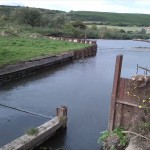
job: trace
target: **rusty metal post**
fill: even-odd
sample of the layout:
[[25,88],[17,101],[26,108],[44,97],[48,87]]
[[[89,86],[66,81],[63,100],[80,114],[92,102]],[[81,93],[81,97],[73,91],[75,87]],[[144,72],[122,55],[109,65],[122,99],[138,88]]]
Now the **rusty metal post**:
[[62,123],[64,128],[66,128],[67,124],[67,119],[68,121],[67,114],[67,107],[65,106],[61,106],[61,107],[56,109],[56,113],[59,119],[60,119],[60,123]]
[[111,99],[110,111],[109,118],[109,122],[108,127],[109,131],[112,131],[114,127],[115,112],[116,100],[118,88],[120,78],[122,65],[123,55],[117,55],[116,60],[115,70],[114,77],[113,87]]

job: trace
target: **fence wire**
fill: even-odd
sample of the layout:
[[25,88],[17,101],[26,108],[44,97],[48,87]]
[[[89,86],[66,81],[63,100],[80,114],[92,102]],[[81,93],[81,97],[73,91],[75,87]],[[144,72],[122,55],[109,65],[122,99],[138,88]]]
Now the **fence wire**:
[[11,109],[19,111],[25,113],[36,116],[44,118],[51,120],[54,116],[55,115],[48,116],[41,114],[40,114],[26,110],[19,108],[11,106],[4,104],[0,103],[0,107],[1,106]]

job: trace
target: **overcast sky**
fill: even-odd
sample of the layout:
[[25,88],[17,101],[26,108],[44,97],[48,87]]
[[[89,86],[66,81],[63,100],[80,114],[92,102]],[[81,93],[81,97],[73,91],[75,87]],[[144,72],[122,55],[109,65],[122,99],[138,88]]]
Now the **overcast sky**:
[[14,5],[34,7],[41,8],[45,8],[50,9],[67,11],[74,10],[79,10],[94,11],[111,12],[130,13],[141,13],[150,14],[150,0],[0,0],[0,5]]

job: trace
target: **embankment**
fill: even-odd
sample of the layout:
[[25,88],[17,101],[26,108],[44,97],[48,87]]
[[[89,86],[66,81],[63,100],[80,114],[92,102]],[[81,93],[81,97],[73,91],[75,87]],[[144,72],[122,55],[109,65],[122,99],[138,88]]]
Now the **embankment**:
[[143,40],[145,39],[132,39],[135,41],[147,42],[150,43],[150,40],[145,40],[147,39]]
[[64,40],[66,41],[80,43],[85,44],[89,44],[89,46],[85,48],[79,50],[75,50],[70,52],[62,53],[58,55],[43,57],[31,60],[20,62],[14,65],[5,66],[0,68],[0,85],[5,84],[11,81],[19,79],[30,75],[35,74],[39,71],[46,69],[64,62],[71,61],[76,59],[85,58],[93,56],[95,56],[97,51],[97,46],[95,41],[87,40],[76,39],[64,38],[48,37],[51,39],[60,40]]

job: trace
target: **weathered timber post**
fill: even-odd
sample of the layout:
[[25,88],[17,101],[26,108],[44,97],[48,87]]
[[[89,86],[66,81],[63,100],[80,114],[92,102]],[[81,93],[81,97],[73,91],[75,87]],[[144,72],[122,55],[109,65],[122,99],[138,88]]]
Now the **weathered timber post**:
[[89,42],[91,41],[87,40],[87,44],[91,43]]
[[92,54],[91,45],[88,49],[88,56],[91,56]]
[[58,118],[59,118],[61,123],[62,123],[63,127],[66,128],[67,126],[67,119],[68,121],[67,114],[67,107],[65,106],[61,106],[61,107],[56,109],[56,113]]
[[85,40],[81,40],[82,42],[81,43],[85,44]]
[[84,52],[84,57],[87,58],[88,54],[88,48],[86,48]]
[[113,130],[114,126],[114,119],[116,118],[114,118],[116,106],[116,100],[118,88],[119,83],[120,79],[122,65],[123,55],[117,55],[116,60],[115,70],[114,77],[113,87],[111,99],[110,111],[109,118],[109,123],[108,128],[111,132]]
[[75,59],[79,59],[80,57],[80,51],[78,50],[74,52],[74,57]]
[[92,45],[91,48],[91,55],[94,56],[95,56],[96,52],[95,47],[95,45]]

